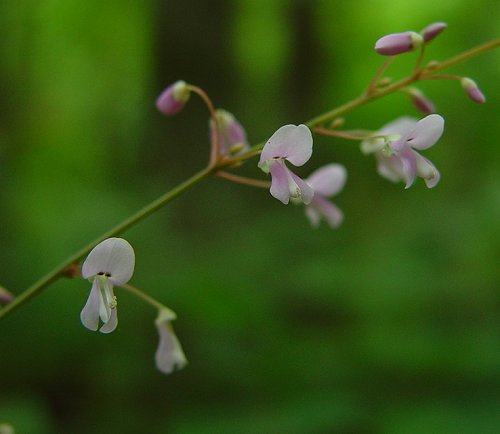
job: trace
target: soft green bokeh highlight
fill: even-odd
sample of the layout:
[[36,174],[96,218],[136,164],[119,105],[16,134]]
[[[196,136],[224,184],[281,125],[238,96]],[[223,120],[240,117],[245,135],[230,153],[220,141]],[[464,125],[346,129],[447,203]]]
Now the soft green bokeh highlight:
[[[471,433],[497,433],[500,428],[500,213],[499,90],[500,50],[449,70],[476,79],[489,101],[481,107],[469,101],[456,82],[428,82],[420,86],[446,120],[445,136],[426,154],[442,172],[442,183],[429,192],[420,180],[408,191],[377,176],[373,159],[362,155],[356,143],[317,137],[312,161],[298,172],[304,175],[330,160],[346,164],[350,176],[345,191],[335,199],[346,215],[340,230],[311,229],[299,207],[282,205],[266,192],[216,179],[205,182],[125,234],[138,256],[132,283],[169,305],[178,315],[175,328],[191,363],[182,371],[166,377],[154,368],[156,311],[119,289],[119,328],[109,337],[85,330],[78,319],[91,285],[83,280],[62,280],[0,323],[0,423],[11,423],[19,433],[260,433]],[[420,29],[434,21],[447,21],[450,27],[429,46],[427,59],[441,59],[500,35],[500,5],[493,0],[348,1],[145,1],[7,0],[0,3],[0,81],[2,85],[0,137],[0,182],[1,218],[0,283],[17,294],[72,252],[202,167],[208,156],[207,112],[195,97],[176,118],[166,119],[154,110],[154,99],[166,85],[180,78],[203,87],[218,105],[232,112],[245,126],[252,143],[266,139],[283,123],[299,123],[359,95],[383,59],[372,50],[376,38],[391,32]],[[346,116],[346,128],[377,128],[402,114],[418,115],[403,95],[393,95]],[[405,55],[389,72],[398,77],[410,68],[414,55]],[[241,173],[262,177],[261,172],[249,163]]]

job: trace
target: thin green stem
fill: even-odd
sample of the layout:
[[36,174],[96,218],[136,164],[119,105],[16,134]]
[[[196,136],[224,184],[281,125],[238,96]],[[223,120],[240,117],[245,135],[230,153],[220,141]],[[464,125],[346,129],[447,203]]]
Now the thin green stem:
[[4,317],[19,307],[61,277],[65,270],[73,264],[81,260],[84,256],[88,254],[93,247],[104,240],[111,237],[117,236],[147,217],[204,179],[216,172],[217,168],[211,167],[207,167],[172,189],[111,229],[101,235],[58,265],[51,271],[18,296],[10,303],[0,310],[0,319]]
[[127,290],[127,291],[146,302],[148,304],[159,310],[164,309],[168,309],[168,308],[158,301],[152,297],[137,288],[133,286],[128,284],[125,284],[120,286],[120,288]]

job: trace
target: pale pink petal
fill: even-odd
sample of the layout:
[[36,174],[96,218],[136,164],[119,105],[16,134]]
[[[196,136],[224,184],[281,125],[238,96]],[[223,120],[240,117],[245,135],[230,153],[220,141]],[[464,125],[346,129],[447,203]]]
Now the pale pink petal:
[[117,316],[117,309],[116,307],[112,309],[108,320],[99,330],[102,333],[107,334],[113,332],[116,328],[118,323]]
[[82,266],[82,278],[89,278],[100,273],[108,275],[110,281],[116,285],[122,285],[130,279],[133,273],[135,264],[135,257],[133,249],[127,241],[121,238],[109,238],[100,243],[90,252]]
[[319,195],[327,197],[333,196],[342,190],[346,182],[347,174],[346,170],[343,165],[333,163],[322,167],[313,172],[306,180],[306,181],[313,189],[316,195]]
[[416,157],[414,156],[418,154],[410,149],[405,149],[399,153],[397,157],[401,162],[401,170],[404,180],[406,184],[405,189],[409,188],[414,182],[416,177]]
[[289,183],[289,171],[286,167],[284,162],[280,160],[271,160],[271,162],[269,165],[269,169],[272,177],[272,181],[270,191],[271,195],[285,204],[288,204],[290,198]]
[[319,212],[314,206],[310,205],[305,207],[305,213],[311,225],[315,228],[319,226],[321,218],[321,216]]
[[377,158],[377,172],[383,177],[391,181],[396,182],[400,181],[403,177],[401,171],[401,161],[394,156],[388,157],[378,154],[376,154]]
[[405,116],[397,119],[387,124],[379,130],[378,134],[383,135],[393,134],[397,134],[401,136],[406,136],[417,124],[417,120],[414,118]]
[[286,159],[296,166],[301,166],[311,158],[313,141],[311,132],[308,127],[302,124],[297,126],[289,124],[281,127],[273,134],[264,147],[261,153],[259,164],[259,168],[267,161],[274,158],[282,158]]
[[416,157],[417,175],[423,178],[428,188],[432,188],[436,186],[440,179],[440,174],[439,172],[431,161],[417,153],[416,152]]
[[432,114],[420,120],[412,131],[407,135],[407,142],[413,149],[423,150],[433,146],[438,141],[442,134],[444,129],[444,120],[440,115]]
[[99,316],[100,311],[101,297],[97,282],[94,281],[88,298],[86,303],[84,307],[81,312],[80,317],[82,324],[87,328],[91,330],[96,331],[98,327],[99,323]]
[[316,196],[311,204],[308,208],[312,207],[319,212],[320,216],[324,218],[331,228],[335,228],[339,226],[343,220],[343,214],[341,210],[334,204],[326,199],[322,197],[318,197]]
[[[314,195],[314,191],[308,183],[303,180],[295,174],[293,172],[289,171],[294,183],[299,189],[298,196],[303,203],[307,205],[313,200]],[[291,187],[291,192],[290,196],[293,197],[298,197],[292,194],[294,189],[295,188]],[[296,188],[294,192],[297,192]]]

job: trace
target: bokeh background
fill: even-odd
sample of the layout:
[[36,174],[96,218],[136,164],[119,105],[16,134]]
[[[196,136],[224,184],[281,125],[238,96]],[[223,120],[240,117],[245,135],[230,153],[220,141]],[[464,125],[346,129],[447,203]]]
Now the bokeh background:
[[[158,298],[177,312],[176,330],[191,364],[183,370],[166,377],[155,369],[153,357],[157,342],[154,309],[118,289],[120,328],[110,336],[87,331],[78,320],[90,287],[84,280],[61,280],[0,323],[0,422],[12,423],[19,434],[78,433],[371,433],[500,433],[500,212],[499,89],[500,53],[495,51],[448,70],[475,78],[489,102],[479,107],[467,99],[457,82],[426,82],[421,87],[446,119],[445,136],[426,154],[442,172],[441,184],[429,191],[420,180],[408,191],[377,176],[373,159],[362,155],[356,143],[317,137],[313,158],[300,175],[331,161],[342,162],[350,171],[347,186],[335,201],[345,214],[345,223],[337,230],[310,228],[300,207],[284,206],[266,192],[216,179],[203,183],[125,234],[138,255],[132,283]],[[154,99],[166,85],[180,78],[205,88],[217,105],[233,112],[246,128],[252,144],[266,139],[281,125],[305,121],[360,94],[383,59],[371,50],[376,39],[386,33],[422,28],[433,21],[446,21],[450,27],[429,47],[427,58],[443,59],[499,35],[500,5],[496,0],[359,0],[353,1],[197,0],[3,0],[0,4],[0,204],[0,283],[17,294],[93,238],[204,166],[208,153],[207,112],[195,97],[178,117],[166,119],[154,109]],[[403,114],[420,116],[400,93],[355,111],[346,118],[346,127],[375,129]],[[416,56],[405,55],[388,74],[402,77]],[[251,176],[264,177],[251,162],[241,172]]]

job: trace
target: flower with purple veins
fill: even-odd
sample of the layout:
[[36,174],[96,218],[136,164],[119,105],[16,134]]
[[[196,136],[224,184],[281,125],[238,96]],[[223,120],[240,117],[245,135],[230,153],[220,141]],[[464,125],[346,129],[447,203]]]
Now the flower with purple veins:
[[[242,126],[230,112],[222,109],[217,109],[215,114],[217,119],[218,126],[219,150],[219,155],[226,155],[244,152],[249,148],[245,131]],[[213,119],[210,119],[210,136],[212,144],[215,140],[215,127]]]
[[302,124],[297,126],[289,124],[281,127],[275,132],[267,142],[262,150],[258,167],[266,173],[270,173],[272,177],[272,181],[270,191],[271,195],[285,204],[288,204],[291,198],[298,200],[307,205],[312,201],[314,194],[313,189],[305,182],[291,171],[286,165],[286,160],[295,166],[301,166],[309,160],[312,154],[312,149],[313,141],[311,132],[307,126]]
[[377,170],[380,175],[394,182],[403,181],[407,184],[404,188],[409,188],[417,176],[424,179],[428,188],[433,188],[440,181],[440,174],[431,161],[420,155],[417,151],[428,149],[438,141],[444,131],[444,120],[440,115],[432,114],[417,122],[415,119],[407,117],[400,118],[383,127],[377,134],[375,138],[365,140],[361,144],[361,150],[365,153],[374,153],[377,160]]
[[321,219],[324,218],[331,228],[335,228],[339,226],[343,219],[343,212],[333,203],[326,199],[339,193],[343,188],[345,184],[347,176],[346,170],[343,165],[333,163],[322,167],[313,172],[305,181],[314,189],[314,196],[310,204],[305,207],[305,213],[313,227],[318,227]]
[[158,347],[155,356],[156,367],[162,372],[167,374],[171,373],[174,369],[181,369],[188,363],[179,341],[173,330],[171,323],[172,320],[176,319],[176,313],[165,307],[159,310],[155,323],[160,337]]
[[117,323],[117,302],[113,290],[114,285],[123,285],[129,281],[133,274],[135,263],[135,256],[133,248],[126,240],[119,238],[109,238],[100,243],[90,252],[82,266],[82,277],[91,281],[92,285],[91,292],[80,316],[83,324],[86,328],[95,331],[99,328],[99,318],[103,324],[99,331],[103,333],[109,333],[115,330]]

